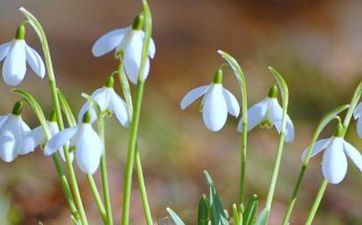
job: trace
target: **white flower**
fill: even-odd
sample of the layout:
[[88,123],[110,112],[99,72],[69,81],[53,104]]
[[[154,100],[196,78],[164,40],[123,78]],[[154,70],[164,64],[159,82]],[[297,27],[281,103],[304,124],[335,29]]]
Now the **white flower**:
[[12,162],[18,155],[27,154],[24,152],[20,149],[22,140],[25,135],[31,130],[26,123],[22,119],[19,111],[19,114],[14,114],[14,113],[4,116],[0,116],[0,156],[3,161],[8,162]]
[[356,127],[358,136],[361,138],[362,138],[362,102],[360,102],[356,108],[353,114],[354,117],[357,121],[357,125]]
[[240,108],[238,102],[234,95],[222,86],[221,82],[222,76],[222,72],[219,70],[215,76],[214,82],[209,85],[205,85],[194,89],[188,92],[183,98],[180,104],[181,109],[183,110],[200,97],[203,96],[201,107],[202,115],[203,120],[206,127],[210,130],[215,132],[221,130],[226,122],[228,113],[235,117],[239,116]]
[[82,122],[77,125],[77,126],[65,129],[54,135],[46,145],[44,149],[44,155],[51,155],[60,149],[69,142],[69,147],[71,148],[75,147],[75,155],[76,161],[81,171],[90,175],[95,173],[99,165],[101,156],[102,156],[104,146],[100,138],[93,128],[90,122],[90,114],[86,113],[84,117]]
[[[119,122],[124,126],[128,126],[129,122],[129,117],[126,103],[124,101],[113,89],[113,78],[111,77],[107,81],[105,86],[94,91],[91,96],[94,101],[100,106],[100,110],[104,111],[108,110],[109,112],[114,113]],[[96,113],[94,109],[88,100],[82,107],[79,113],[78,119],[81,121],[85,113],[88,111],[91,113],[91,122],[95,121],[97,117]]]
[[18,28],[16,39],[6,43],[0,45],[0,62],[5,59],[2,72],[5,83],[10,86],[15,86],[19,84],[24,78],[26,73],[26,61],[38,77],[44,78],[45,74],[45,69],[44,64],[41,57],[35,50],[28,46],[24,39],[25,31],[24,25]]
[[[137,16],[134,21],[132,26],[111,31],[105,34],[98,39],[93,46],[92,50],[93,56],[99,57],[104,55],[112,51],[112,50],[116,50],[115,54],[117,58],[121,56],[124,63],[124,68],[129,79],[132,83],[137,84],[138,79],[138,75],[141,63],[142,53],[143,46],[145,33],[142,31],[143,17],[141,16]],[[156,50],[155,45],[153,39],[150,40],[149,51],[148,55],[151,59],[154,57]],[[144,73],[141,78],[144,82],[149,74],[150,67],[150,63],[148,58],[146,61]]]
[[[311,153],[311,157],[312,157],[324,150],[323,159],[321,164],[323,176],[327,179],[329,183],[336,184],[343,180],[347,172],[347,155],[358,168],[362,173],[362,157],[358,150],[353,146],[349,143],[345,141],[342,137],[333,136],[333,137],[326,139],[322,139],[317,141]],[[302,159],[306,158],[307,148],[302,155]]]
[[[38,126],[32,130],[23,138],[21,150],[24,154],[26,154],[34,151],[36,147],[40,145],[41,144],[45,144],[45,136],[44,131],[42,126]],[[52,120],[47,122],[50,133],[50,138],[59,133],[59,128],[56,121]],[[63,150],[59,151],[60,155],[65,162],[66,160],[64,153],[64,150],[62,149]],[[73,153],[70,153],[70,160],[73,161],[74,155]]]
[[[260,125],[270,127],[274,125],[279,134],[281,132],[282,120],[283,109],[279,104],[277,98],[277,87],[274,85],[269,92],[268,96],[258,103],[252,106],[248,110],[248,132],[255,127],[260,124]],[[286,121],[285,138],[285,142],[289,143],[293,141],[295,136],[294,126],[289,116],[287,114]],[[242,133],[242,118],[238,125],[238,131]]]

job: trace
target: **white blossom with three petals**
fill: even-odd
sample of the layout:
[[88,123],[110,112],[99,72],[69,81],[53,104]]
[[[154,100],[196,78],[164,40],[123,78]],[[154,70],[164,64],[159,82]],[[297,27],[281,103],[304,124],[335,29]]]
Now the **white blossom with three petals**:
[[[145,34],[142,29],[143,23],[143,16],[137,16],[131,26],[124,28],[114,30],[107,33],[100,37],[95,43],[92,48],[92,52],[95,57],[99,57],[104,55],[114,50],[116,58],[119,58],[121,55],[121,60],[123,60],[124,69],[129,79],[133,84],[137,84],[138,79],[146,80],[150,70],[150,62],[149,58],[146,59],[144,73],[140,79],[138,76],[141,64],[142,52],[144,41]],[[154,42],[151,37],[149,48],[148,56],[153,60],[156,50]]]
[[[248,131],[249,131],[258,125],[269,127],[274,126],[279,134],[281,131],[283,111],[282,107],[279,105],[277,97],[278,89],[276,85],[273,85],[269,92],[268,96],[258,103],[254,105],[249,108],[247,113],[248,119]],[[286,117],[285,142],[290,143],[294,141],[295,135],[294,126],[289,116],[287,114]],[[238,125],[238,131],[242,133],[242,118]]]
[[[347,155],[362,173],[362,156],[358,150],[351,144],[344,140],[343,135],[340,135],[341,131],[341,125],[339,125],[336,134],[330,138],[318,140],[315,145],[311,152],[310,158],[316,155],[324,150],[323,158],[321,163],[322,173],[324,177],[329,183],[336,184],[341,182],[345,178],[347,171],[348,164],[347,159]],[[302,153],[302,159],[304,160],[306,156],[308,148]]]
[[[22,146],[21,148],[25,153],[29,153],[34,151],[36,147],[42,144],[46,144],[46,137],[42,126],[38,126],[25,135],[22,142]],[[50,117],[50,118],[47,122],[48,127],[50,132],[50,138],[59,133],[59,128],[55,119],[55,114],[53,111]],[[64,149],[60,149],[62,150],[58,152],[63,160],[66,161],[66,158],[64,154]],[[68,155],[70,156],[70,160],[73,161],[74,157],[74,155],[72,152]],[[48,156],[50,155],[45,152],[44,151],[44,155]]]
[[357,125],[356,127],[358,136],[361,138],[362,138],[362,102],[360,102],[357,106],[353,114],[354,119],[357,120]]
[[26,63],[28,63],[37,76],[44,79],[45,73],[45,69],[43,61],[41,57],[34,49],[27,45],[24,39],[25,35],[25,27],[22,25],[18,28],[15,40],[10,41],[1,45],[0,46],[0,62],[4,60],[2,72],[3,78],[6,84],[10,86],[15,86],[21,83],[25,77],[26,71]]
[[29,126],[23,121],[20,115],[23,107],[21,102],[17,102],[15,105],[11,114],[3,116],[0,116],[0,157],[3,161],[7,162],[11,162],[16,159],[17,156],[27,154],[27,152],[22,150],[21,146],[23,138],[30,130]]
[[[110,77],[106,82],[105,86],[94,91],[91,96],[93,100],[97,103],[101,111],[109,111],[110,113],[114,113],[117,119],[122,126],[128,126],[130,120],[127,108],[127,105],[123,99],[114,91],[113,87],[114,81],[113,77]],[[80,111],[78,118],[80,123],[83,117],[86,112],[90,112],[91,116],[91,121],[92,123],[96,120],[97,116],[95,111],[90,102],[88,100],[82,107]]]
[[201,107],[203,121],[206,127],[210,130],[216,132],[222,129],[226,122],[228,113],[237,118],[240,112],[240,108],[237,100],[233,94],[223,87],[222,82],[222,71],[218,70],[215,76],[213,83],[196,88],[188,92],[183,98],[180,104],[181,109],[183,110],[196,100],[203,95]]
[[75,158],[78,165],[81,171],[90,175],[94,174],[99,166],[100,160],[103,153],[104,147],[102,140],[99,136],[94,130],[90,122],[90,114],[86,113],[83,118],[82,122],[77,124],[75,127],[67,128],[61,131],[52,137],[46,145],[44,149],[44,155],[51,155],[56,152],[64,146],[69,144],[70,148],[75,148]]

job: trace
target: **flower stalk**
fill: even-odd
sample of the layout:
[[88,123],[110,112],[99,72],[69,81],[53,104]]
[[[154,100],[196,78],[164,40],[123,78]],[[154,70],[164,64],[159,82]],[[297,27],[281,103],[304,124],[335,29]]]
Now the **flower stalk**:
[[[24,8],[22,6],[19,10],[24,14],[30,24],[36,32],[39,38],[42,47],[45,60],[45,65],[47,70],[49,82],[50,89],[53,105],[57,120],[57,123],[60,130],[64,129],[63,118],[62,120],[61,109],[59,99],[57,93],[57,87],[56,82],[51,56],[47,39],[45,32],[37,18]],[[78,210],[80,214],[80,219],[83,225],[89,225],[86,217],[84,208],[80,194],[73,166],[70,159],[69,150],[65,145],[64,150],[66,160],[66,164],[69,174],[73,191],[75,202],[77,206]]]

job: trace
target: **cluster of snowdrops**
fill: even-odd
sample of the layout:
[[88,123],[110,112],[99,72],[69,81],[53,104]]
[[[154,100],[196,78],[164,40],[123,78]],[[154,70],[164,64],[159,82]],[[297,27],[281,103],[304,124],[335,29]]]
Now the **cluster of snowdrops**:
[[[105,225],[114,225],[107,173],[106,150],[104,139],[104,118],[114,115],[122,127],[129,127],[130,131],[126,164],[124,169],[123,198],[121,224],[128,225],[130,221],[129,214],[133,171],[136,170],[147,225],[154,223],[147,197],[146,187],[143,176],[140,154],[137,143],[139,120],[145,83],[150,71],[150,61],[155,56],[156,48],[151,36],[152,30],[152,18],[147,1],[143,0],[143,10],[128,27],[114,30],[103,35],[93,45],[92,52],[94,56],[99,57],[112,52],[119,65],[107,76],[103,87],[98,88],[90,95],[82,94],[86,101],[76,117],[56,82],[50,51],[45,33],[39,21],[27,9],[19,8],[26,18],[16,30],[15,39],[0,45],[0,62],[3,61],[2,73],[4,82],[11,87],[18,86],[25,78],[28,65],[39,78],[48,78],[52,103],[52,110],[47,117],[40,104],[31,92],[16,87],[12,91],[22,96],[8,115],[0,116],[0,157],[5,162],[12,162],[20,155],[28,154],[40,147],[45,155],[52,158],[70,210],[72,222],[77,225],[87,225],[88,221],[73,166],[74,158],[80,170],[86,174],[98,211]],[[216,71],[211,83],[196,88],[188,92],[181,101],[181,109],[184,109],[199,98],[202,98],[201,105],[202,120],[209,131],[217,132],[223,128],[229,114],[237,118],[242,115],[237,129],[241,134],[240,187],[239,198],[233,206],[231,216],[224,208],[210,175],[205,170],[205,176],[210,192],[210,196],[202,195],[200,199],[197,221],[198,225],[228,225],[232,220],[235,225],[267,224],[276,187],[282,156],[284,144],[292,142],[295,138],[295,129],[292,121],[287,113],[288,103],[288,87],[283,77],[273,68],[269,68],[276,80],[276,84],[271,87],[266,97],[248,109],[247,98],[247,89],[244,75],[237,61],[226,52],[219,50],[220,56],[225,60]],[[362,83],[356,89],[350,104],[343,105],[335,108],[322,119],[316,130],[310,145],[303,153],[301,170],[284,216],[283,225],[288,225],[310,157],[323,151],[322,170],[323,180],[305,224],[311,224],[313,220],[327,185],[341,183],[347,172],[347,156],[362,172],[362,157],[359,151],[343,138],[353,118],[357,121],[357,135],[362,138],[362,103],[359,103],[362,92]],[[259,213],[257,207],[259,199],[257,195],[250,196],[249,201],[244,200],[246,168],[247,142],[247,133],[258,125],[269,128],[274,127],[279,134],[279,142],[265,206]],[[223,75],[228,66],[239,85],[241,93],[241,108],[236,97],[223,86]],[[27,25],[31,26],[38,36],[42,47],[44,58],[25,42]],[[21,113],[26,103],[30,106],[40,123],[39,127],[31,128],[22,120]],[[337,121],[336,131],[330,138],[320,139],[320,133],[333,121]],[[185,224],[174,211],[168,208],[169,215],[177,225]],[[100,166],[101,178],[101,193],[93,177]],[[120,81],[121,95],[113,87],[116,80]],[[342,121],[340,114],[347,111]]]

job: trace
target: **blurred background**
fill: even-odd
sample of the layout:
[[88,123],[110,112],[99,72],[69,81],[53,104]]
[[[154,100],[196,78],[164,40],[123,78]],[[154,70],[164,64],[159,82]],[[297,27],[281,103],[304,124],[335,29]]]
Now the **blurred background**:
[[[146,88],[140,128],[140,146],[149,197],[154,218],[158,221],[167,215],[165,208],[170,205],[189,224],[195,224],[197,204],[200,194],[208,192],[203,179],[202,171],[206,169],[210,172],[228,209],[237,200],[238,192],[240,134],[236,132],[237,120],[230,117],[224,129],[218,133],[209,132],[202,123],[198,104],[194,104],[184,112],[180,110],[179,103],[184,94],[192,88],[210,82],[216,69],[223,61],[215,52],[222,48],[238,59],[245,73],[249,90],[249,105],[254,104],[266,95],[274,80],[266,67],[271,64],[285,76],[290,90],[290,104],[289,113],[295,124],[297,137],[295,142],[286,146],[271,217],[271,224],[279,224],[301,165],[300,155],[311,139],[312,132],[323,115],[334,107],[348,103],[355,88],[362,77],[362,2],[358,0],[209,0],[151,0],[154,23],[154,38],[157,50]],[[111,55],[96,59],[91,54],[92,43],[102,34],[116,28],[128,26],[141,7],[140,1],[120,0],[86,1],[34,0],[20,1],[0,0],[0,44],[13,38],[17,26],[24,20],[17,8],[23,5],[40,19],[47,33],[59,86],[68,98],[76,112],[84,101],[80,96],[81,92],[89,93],[102,85],[106,76],[116,69],[117,63]],[[19,157],[11,165],[0,161],[0,223],[4,224],[8,215],[12,224],[34,225],[40,221],[47,225],[63,225],[71,224],[66,204],[51,159],[45,158],[39,150],[31,154]],[[341,184],[329,186],[314,224],[341,225],[353,225],[362,224],[361,196],[362,184],[361,175],[353,164],[349,163],[348,175]],[[247,171],[247,196],[257,193],[263,200],[266,196],[277,143],[276,131],[258,128],[250,132]],[[107,121],[107,146],[113,208],[117,222],[120,218],[123,172],[126,154],[128,131],[117,124],[113,118]],[[312,159],[290,224],[303,224],[321,181],[320,163],[321,156]],[[39,80],[30,70],[21,87],[31,90],[49,112],[50,98],[46,80]],[[86,208],[93,224],[101,224],[84,175],[77,171]],[[132,224],[145,224],[136,181],[134,181],[131,210]],[[1,99],[0,104],[1,114],[7,114],[18,97],[0,81]],[[230,73],[226,73],[224,85],[240,98],[236,81]],[[362,150],[362,141],[356,137],[354,123],[347,134],[348,141]],[[31,29],[27,29],[27,43],[40,50],[39,40]],[[27,107],[23,116],[32,128],[38,125],[36,119]],[[334,131],[331,125],[322,136],[328,137]]]

